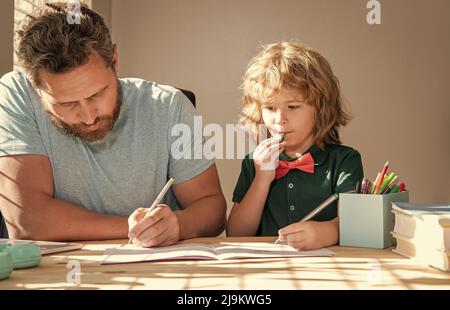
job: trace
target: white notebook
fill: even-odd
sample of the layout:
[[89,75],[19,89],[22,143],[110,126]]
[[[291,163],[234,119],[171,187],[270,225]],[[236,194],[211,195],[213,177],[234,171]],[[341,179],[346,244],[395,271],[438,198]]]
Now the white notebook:
[[31,243],[38,244],[41,248],[41,254],[44,255],[55,253],[70,251],[80,249],[83,247],[83,244],[79,243],[57,242],[43,241],[21,240],[5,239],[0,238],[0,244],[22,244]]
[[165,247],[147,248],[142,248],[132,244],[127,244],[120,247],[109,248],[105,250],[102,264],[127,263],[147,261],[172,260],[188,260],[192,259],[199,260],[219,260],[249,258],[265,258],[294,257],[331,256],[335,253],[327,249],[322,249],[307,251],[299,251],[288,245],[284,245],[271,243],[251,242],[247,243],[183,243]]

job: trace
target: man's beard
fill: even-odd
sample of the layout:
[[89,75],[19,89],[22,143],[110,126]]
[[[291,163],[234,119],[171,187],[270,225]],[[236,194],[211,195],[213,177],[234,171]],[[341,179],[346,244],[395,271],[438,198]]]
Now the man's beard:
[[94,122],[91,126],[99,125],[99,128],[93,131],[88,130],[89,126],[85,125],[81,123],[73,125],[69,125],[49,112],[50,118],[55,125],[60,128],[64,130],[67,135],[76,137],[82,140],[89,142],[94,142],[102,139],[111,131],[119,116],[122,102],[122,97],[121,86],[119,81],[117,81],[117,96],[116,105],[112,114],[107,116],[100,116],[96,118]]

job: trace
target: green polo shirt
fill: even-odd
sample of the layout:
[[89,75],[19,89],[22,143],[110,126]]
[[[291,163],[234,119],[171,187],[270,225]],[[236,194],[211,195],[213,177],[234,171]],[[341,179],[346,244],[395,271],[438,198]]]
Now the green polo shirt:
[[[261,236],[271,236],[278,235],[278,230],[288,225],[299,221],[330,196],[336,193],[346,192],[355,189],[357,182],[363,178],[363,168],[360,153],[350,147],[339,145],[328,144],[323,151],[313,144],[305,153],[310,152],[315,161],[315,170],[312,174],[295,169],[291,170],[283,178],[272,181],[257,234]],[[240,203],[247,192],[255,176],[255,170],[253,160],[247,155],[243,161],[240,175],[233,194],[233,202]],[[333,203],[312,219],[316,221],[324,221],[331,220],[337,217],[337,203]],[[283,153],[278,157],[282,160],[292,161],[293,159]]]

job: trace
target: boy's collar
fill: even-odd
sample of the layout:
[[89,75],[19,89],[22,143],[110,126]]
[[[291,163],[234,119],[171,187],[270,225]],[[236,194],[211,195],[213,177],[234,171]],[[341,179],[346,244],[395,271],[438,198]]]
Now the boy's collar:
[[[318,147],[314,144],[312,146],[307,149],[304,153],[305,154],[309,152],[312,156],[314,160],[315,166],[322,165],[325,161],[328,155],[328,145],[325,145],[324,149],[323,150]],[[292,158],[283,152],[283,153],[279,155],[279,160],[288,161],[292,161],[296,160],[296,158]]]

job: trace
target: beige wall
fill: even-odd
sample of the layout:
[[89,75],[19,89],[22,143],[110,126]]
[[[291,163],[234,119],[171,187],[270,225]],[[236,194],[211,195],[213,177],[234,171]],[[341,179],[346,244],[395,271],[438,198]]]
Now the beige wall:
[[112,4],[111,0],[91,0],[91,8],[97,12],[102,15],[107,26],[111,28],[111,20],[112,8]]
[[13,66],[13,40],[14,18],[14,0],[2,0],[0,3],[0,40],[1,44],[0,63],[0,77],[6,73],[12,70]]
[[[119,45],[121,75],[139,77],[193,90],[198,98],[198,110],[204,116],[205,122],[232,123],[238,118],[240,92],[238,88],[245,66],[260,44],[282,40],[297,39],[308,43],[319,50],[328,58],[341,82],[343,92],[356,119],[343,131],[343,143],[352,146],[362,152],[366,175],[372,178],[388,159],[392,170],[398,173],[411,191],[411,200],[418,202],[450,202],[450,81],[450,0],[416,1],[406,0],[382,1],[382,25],[369,26],[366,22],[366,0],[331,1],[269,0],[136,0],[132,1],[112,0],[112,37]],[[241,166],[239,160],[218,160],[218,166],[224,192],[230,205],[232,191]]]

